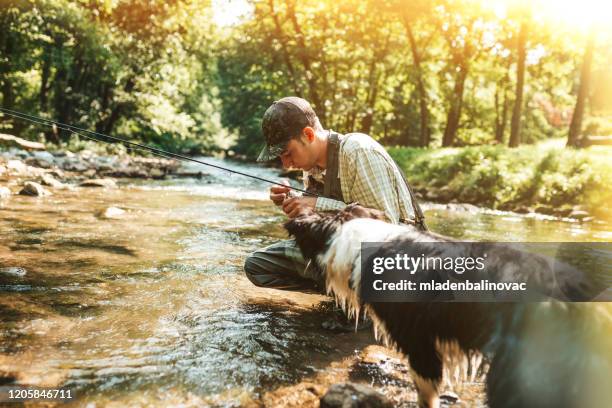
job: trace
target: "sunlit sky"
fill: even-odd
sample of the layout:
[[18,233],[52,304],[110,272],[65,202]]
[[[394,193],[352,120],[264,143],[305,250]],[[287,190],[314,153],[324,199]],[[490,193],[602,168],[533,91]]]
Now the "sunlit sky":
[[[487,5],[492,6],[502,11],[513,5],[522,4],[529,4],[538,17],[556,24],[561,24],[580,29],[585,29],[594,24],[601,28],[609,28],[612,17],[612,0],[481,0]],[[252,11],[252,7],[247,0],[212,0],[215,23],[221,26],[230,26],[238,23],[245,18],[249,18]]]
[[212,0],[213,14],[213,19],[216,24],[220,26],[229,26],[237,24],[244,18],[248,18],[252,10],[252,6],[245,0]]
[[487,0],[482,0],[487,4],[493,3],[507,7],[514,5],[527,4],[532,8],[534,15],[540,19],[556,24],[560,24],[579,29],[586,29],[595,24],[599,29],[604,28],[608,28],[612,19],[612,0]]

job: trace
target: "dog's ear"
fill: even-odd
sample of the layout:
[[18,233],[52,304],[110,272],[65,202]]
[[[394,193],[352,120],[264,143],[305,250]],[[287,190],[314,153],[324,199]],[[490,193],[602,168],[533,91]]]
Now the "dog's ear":
[[369,208],[362,206],[357,203],[352,203],[346,207],[344,211],[350,215],[350,218],[369,218],[386,221],[386,218],[384,212],[375,209]]

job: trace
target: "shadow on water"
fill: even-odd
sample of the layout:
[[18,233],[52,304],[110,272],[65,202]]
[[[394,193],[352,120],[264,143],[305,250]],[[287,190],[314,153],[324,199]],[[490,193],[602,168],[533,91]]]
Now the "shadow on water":
[[65,240],[54,244],[59,247],[78,248],[91,249],[99,250],[115,254],[136,257],[137,255],[135,251],[125,246],[119,245],[110,244],[102,240],[94,240],[90,239],[88,240]]

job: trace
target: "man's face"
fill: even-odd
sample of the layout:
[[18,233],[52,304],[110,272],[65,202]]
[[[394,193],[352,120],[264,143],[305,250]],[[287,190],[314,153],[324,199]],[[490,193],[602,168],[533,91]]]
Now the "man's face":
[[287,145],[286,149],[279,156],[282,162],[283,168],[297,168],[308,171],[314,167],[316,163],[315,153],[313,147],[313,143],[309,142],[306,136],[303,135],[298,138],[291,139]]

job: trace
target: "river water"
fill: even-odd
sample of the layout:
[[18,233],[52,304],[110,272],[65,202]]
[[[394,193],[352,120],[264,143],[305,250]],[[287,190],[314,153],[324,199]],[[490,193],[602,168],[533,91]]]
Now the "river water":
[[[242,274],[242,261],[249,252],[287,236],[281,226],[284,216],[267,201],[267,184],[213,169],[202,179],[121,182],[119,190],[85,189],[58,191],[52,196],[39,198],[16,196],[0,202],[0,384],[14,381],[21,384],[71,388],[76,394],[72,406],[224,406],[293,405],[287,395],[295,384],[311,384],[313,394],[318,386],[357,377],[349,367],[363,349],[376,343],[369,332],[334,333],[321,328],[321,322],[331,315],[328,297],[254,288]],[[605,223],[582,224],[506,213],[463,211],[436,205],[424,205],[430,229],[457,238],[506,241],[611,241],[612,229]],[[277,170],[209,159],[213,162],[266,177],[278,178]],[[127,211],[116,219],[104,218],[103,211],[112,205]],[[391,354],[380,347],[375,352]],[[379,385],[371,378],[364,381]]]

